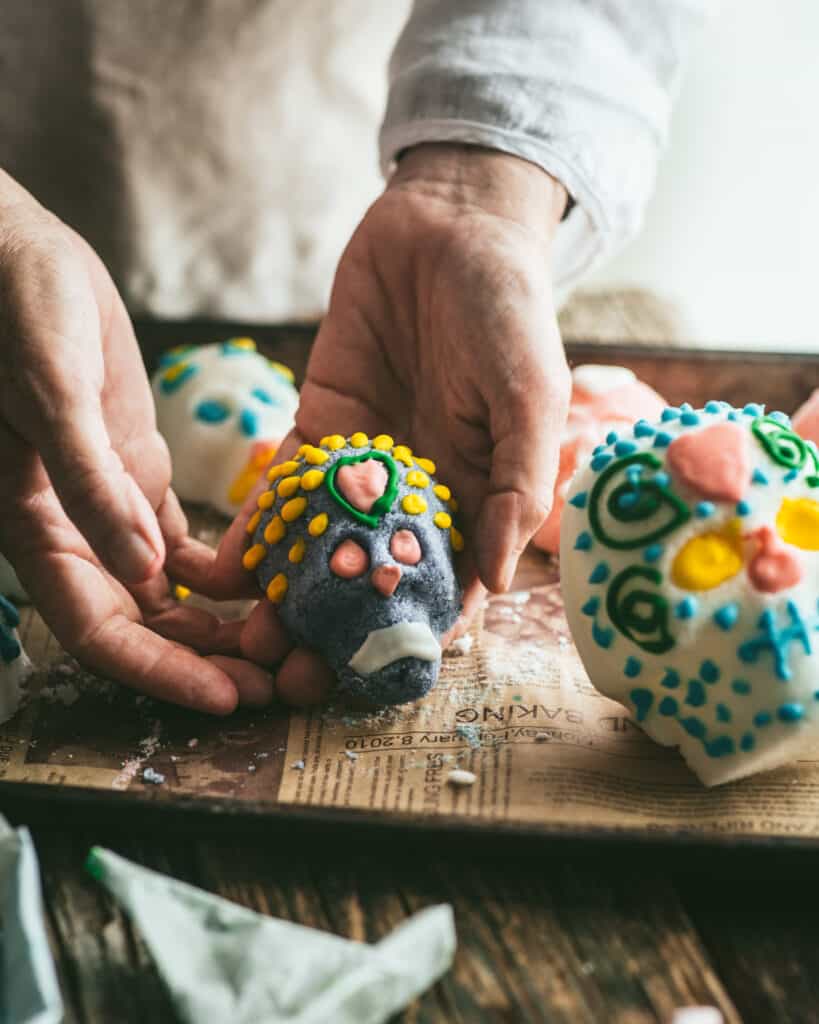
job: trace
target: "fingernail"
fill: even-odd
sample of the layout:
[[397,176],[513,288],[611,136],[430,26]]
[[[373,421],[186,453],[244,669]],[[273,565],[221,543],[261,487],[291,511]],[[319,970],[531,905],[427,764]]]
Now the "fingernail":
[[113,552],[114,569],[118,577],[125,582],[136,583],[143,582],[150,578],[162,560],[162,555],[146,540],[138,534],[132,533]]

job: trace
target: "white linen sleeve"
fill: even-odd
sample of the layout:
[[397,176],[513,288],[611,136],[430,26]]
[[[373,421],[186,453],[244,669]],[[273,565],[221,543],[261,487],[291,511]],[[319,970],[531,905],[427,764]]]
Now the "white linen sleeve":
[[390,91],[380,138],[381,167],[386,175],[402,151],[418,143],[449,141],[486,146],[530,160],[561,181],[576,204],[557,230],[554,253],[555,285],[561,292],[636,234],[653,187],[657,163],[666,138],[672,100],[688,40],[710,7],[710,0],[416,0],[390,61]]

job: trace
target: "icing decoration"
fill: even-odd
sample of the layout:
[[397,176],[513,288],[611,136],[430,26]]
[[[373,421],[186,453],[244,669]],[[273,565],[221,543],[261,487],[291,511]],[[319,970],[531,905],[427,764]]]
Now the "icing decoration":
[[269,509],[274,504],[276,496],[275,491],[272,490],[261,493],[257,500],[257,507],[262,510]]
[[428,487],[430,480],[426,473],[420,470],[412,470],[407,474],[406,481],[410,486],[421,488],[425,488]]
[[410,530],[402,529],[393,534],[390,543],[390,551],[393,557],[399,562],[410,565],[416,565],[420,562],[422,555],[421,547],[414,532]]
[[433,489],[433,493],[441,500],[447,502],[451,499],[451,493],[450,488],[442,484],[436,484]]
[[190,588],[180,584],[176,584],[173,589],[174,596],[178,601],[183,602],[189,598],[192,592]]
[[578,550],[587,550],[591,549],[593,541],[591,535],[586,531],[582,531],[577,537],[575,541],[575,548]]
[[721,422],[693,432],[680,434],[669,446],[667,452],[667,462],[674,477],[696,493],[708,499],[737,502],[742,498],[750,475],[750,461],[747,431],[737,424]]
[[325,513],[320,513],[311,520],[308,526],[308,531],[311,537],[320,537],[326,530],[329,523],[329,516]]
[[288,552],[288,560],[295,565],[301,563],[304,557],[306,548],[305,542],[303,538],[298,538]]
[[417,622],[400,622],[388,627],[370,632],[361,646],[351,657],[349,665],[357,673],[364,675],[371,675],[401,659],[412,658],[430,662],[435,662],[441,658],[441,650],[440,643],[435,635],[425,623]]
[[704,591],[718,587],[738,574],[743,566],[743,560],[741,542],[736,536],[726,532],[721,533],[709,532],[694,537],[685,544],[675,557],[671,570],[671,578],[676,586],[683,590]]
[[344,579],[351,579],[361,576],[368,570],[370,562],[368,553],[356,542],[348,538],[339,545],[330,558],[329,567],[332,573]]
[[374,588],[383,596],[387,598],[391,598],[396,590],[401,579],[402,573],[400,567],[396,565],[385,564],[377,566],[371,574],[370,580]]
[[714,621],[723,631],[730,631],[736,624],[739,618],[740,606],[735,602],[720,607],[714,614]]
[[402,507],[405,512],[412,515],[420,515],[427,511],[427,504],[425,500],[422,496],[410,493],[406,495],[402,500]]
[[428,474],[435,474],[437,466],[432,460],[426,458],[416,457],[416,464]]
[[335,476],[335,486],[351,507],[363,513],[370,513],[376,501],[384,495],[390,482],[387,468],[382,461],[374,459],[341,464]]
[[384,434],[380,434],[374,438],[372,444],[375,449],[380,450],[389,451],[395,444],[394,440],[391,436]]
[[393,448],[392,453],[395,459],[410,468],[414,465],[411,449],[406,446],[398,445]]
[[288,587],[288,582],[287,577],[282,573],[278,573],[270,582],[266,589],[266,596],[271,603],[280,604],[284,599],[287,593]]
[[301,478],[297,476],[292,476],[283,478],[278,484],[276,490],[279,497],[292,497],[300,488]]
[[446,512],[438,512],[434,514],[433,519],[435,525],[442,529],[449,529],[452,525],[452,519],[450,514]]
[[281,464],[272,466],[267,473],[267,477],[268,481],[273,482],[282,477],[294,473],[300,469],[300,463],[294,460],[289,460]]
[[715,505],[710,501],[700,501],[695,508],[695,515],[699,518],[707,518],[713,515],[715,511]]
[[0,595],[0,724],[4,723],[16,713],[26,694],[26,681],[32,670],[32,665],[22,647],[17,632],[20,620],[16,607],[6,598]]
[[283,519],[278,515],[271,518],[263,532],[264,541],[269,545],[274,545],[280,542],[286,534],[286,527]]
[[[383,516],[391,510],[397,496],[399,473],[394,461],[388,454],[377,449],[361,455],[344,456],[336,461],[326,473],[325,480],[328,491],[341,507],[359,521],[373,529],[378,526]],[[367,462],[379,464],[386,470],[387,480],[379,495],[366,511],[351,504],[339,490],[336,481],[337,475],[346,468]]]
[[303,514],[307,506],[307,499],[303,497],[291,498],[281,507],[281,517],[285,523],[291,523]]
[[316,469],[312,469],[305,472],[301,478],[301,488],[306,491],[312,491],[318,488],[323,483],[324,477],[324,473],[320,470]]
[[668,628],[668,602],[662,595],[653,590],[646,589],[646,582],[656,586],[663,578],[657,569],[641,566],[633,566],[624,570],[613,580],[606,597],[606,609],[610,620],[617,630],[622,633],[645,651],[656,654],[669,650],[675,644]]
[[231,339],[227,342],[201,346],[182,346],[164,353],[151,382],[159,430],[168,444],[173,466],[173,488],[182,500],[207,504],[230,518],[236,515],[269,463],[282,440],[291,428],[299,396],[290,379],[255,350],[249,339]]
[[608,565],[602,561],[596,565],[589,577],[589,582],[593,584],[602,583],[608,579],[610,572]]
[[780,680],[788,680],[792,678],[792,670],[790,666],[790,646],[795,643],[801,644],[804,653],[809,655],[812,651],[809,634],[797,607],[793,601],[788,601],[786,608],[788,624],[780,629],[774,611],[768,607],[759,618],[759,634],[741,644],[737,651],[738,656],[744,663],[756,663],[761,653],[768,650],[772,653],[776,675]]
[[267,553],[267,547],[263,544],[255,544],[244,553],[243,558],[243,567],[249,570],[255,570]]
[[627,659],[624,669],[624,674],[629,678],[637,678],[642,670],[642,662],[638,659],[632,656]]
[[776,518],[776,528],[781,538],[787,543],[804,550],[819,551],[819,502],[809,498],[790,499],[784,497]]
[[307,463],[311,465],[318,466],[322,465],[328,460],[329,456],[327,452],[312,446],[307,446],[304,452],[304,458]]
[[464,540],[462,535],[454,526],[450,530],[450,541],[452,549],[456,552],[462,551],[464,547]]
[[355,432],[350,438],[350,445],[355,448],[361,448],[369,445],[369,438],[362,432]]
[[253,514],[249,520],[246,527],[246,532],[249,534],[253,534],[257,527],[261,517],[261,510],[257,509]]
[[763,525],[750,535],[759,547],[748,566],[748,576],[751,583],[756,589],[764,593],[774,593],[791,588],[802,580],[804,573],[803,566],[793,550],[784,544],[770,526]]
[[749,503],[743,500],[738,502],[736,506],[736,514],[741,517],[745,517],[749,515],[751,511],[751,507]]
[[675,610],[675,616],[681,620],[687,620],[692,618],[697,614],[698,608],[698,602],[693,596],[687,596],[676,605]]

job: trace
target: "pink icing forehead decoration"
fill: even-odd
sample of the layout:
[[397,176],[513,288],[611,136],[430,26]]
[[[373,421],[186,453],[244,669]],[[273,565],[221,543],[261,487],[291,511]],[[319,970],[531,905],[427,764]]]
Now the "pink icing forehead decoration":
[[389,479],[387,470],[383,463],[373,458],[340,466],[336,476],[337,489],[352,507],[364,513],[369,513],[377,500],[385,493]]
[[738,502],[743,496],[749,482],[750,472],[747,432],[736,423],[726,421],[692,433],[679,436],[668,448],[667,463],[676,478],[704,497],[719,501]]

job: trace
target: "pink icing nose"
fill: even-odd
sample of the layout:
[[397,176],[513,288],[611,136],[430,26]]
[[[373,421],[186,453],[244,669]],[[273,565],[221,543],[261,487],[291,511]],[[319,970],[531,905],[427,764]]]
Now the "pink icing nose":
[[373,505],[384,493],[388,480],[388,473],[383,463],[375,459],[367,459],[361,462],[348,464],[339,468],[336,477],[336,484],[340,492],[350,505],[362,512],[369,513]]
[[787,589],[795,585],[802,579],[803,573],[802,565],[793,551],[783,543],[770,526],[762,526],[749,536],[759,544],[759,549],[748,566],[748,575],[753,586],[761,592],[774,593]]
[[742,498],[749,480],[750,466],[746,432],[737,423],[725,422],[692,433],[679,436],[668,448],[668,464],[675,476],[705,498],[736,502]]
[[396,589],[401,579],[402,572],[399,566],[395,565],[379,565],[372,572],[370,578],[372,584],[376,590],[380,592],[383,596],[388,598],[392,596]]

